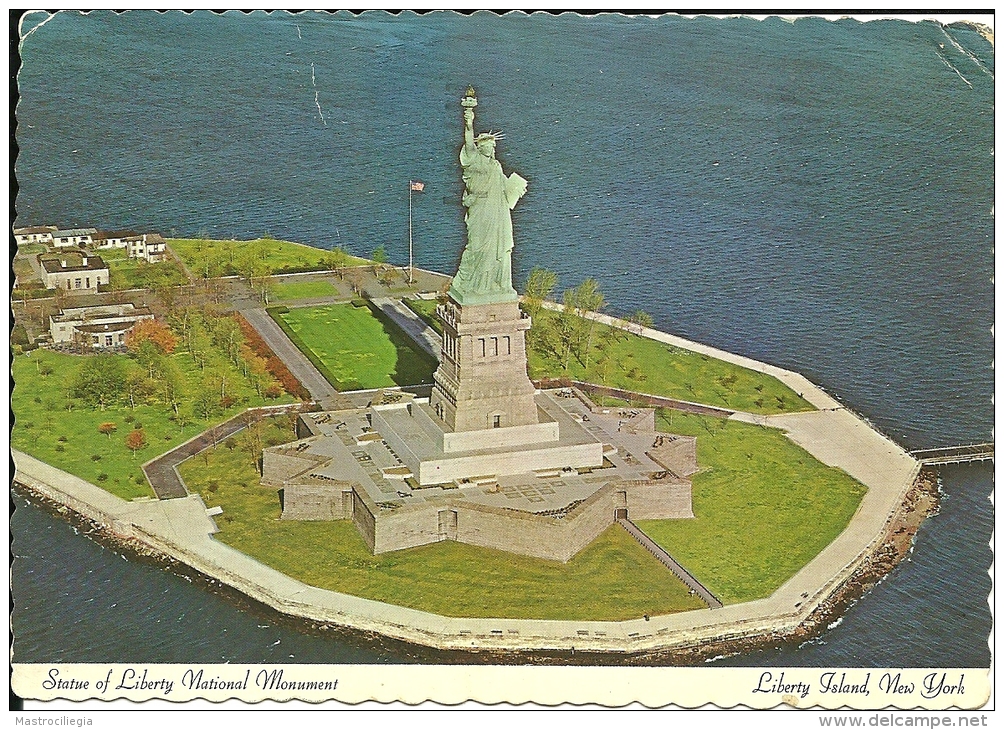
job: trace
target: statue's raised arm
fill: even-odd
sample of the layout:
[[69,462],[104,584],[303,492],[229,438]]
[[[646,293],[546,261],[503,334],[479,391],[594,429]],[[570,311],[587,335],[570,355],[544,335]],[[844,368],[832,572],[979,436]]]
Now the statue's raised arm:
[[516,173],[506,176],[495,154],[497,140],[501,138],[500,133],[473,134],[474,108],[478,104],[473,89],[469,89],[461,103],[464,109],[464,143],[459,154],[465,188],[463,203],[466,209],[467,242],[450,293],[461,304],[489,303],[515,300],[517,296],[511,281],[511,252],[514,245],[510,212],[527,190],[527,181]]

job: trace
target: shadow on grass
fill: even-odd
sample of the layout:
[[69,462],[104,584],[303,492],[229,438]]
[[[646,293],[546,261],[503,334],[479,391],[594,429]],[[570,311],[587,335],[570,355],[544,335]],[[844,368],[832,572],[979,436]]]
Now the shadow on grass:
[[396,350],[395,368],[388,376],[398,387],[431,383],[433,374],[438,365],[437,360],[428,354],[419,346],[392,320],[372,302],[367,302],[369,308]]

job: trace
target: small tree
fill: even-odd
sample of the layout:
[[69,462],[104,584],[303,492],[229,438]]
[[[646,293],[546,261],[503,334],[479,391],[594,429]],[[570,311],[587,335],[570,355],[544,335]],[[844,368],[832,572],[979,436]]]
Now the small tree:
[[117,425],[112,422],[104,422],[99,425],[98,430],[99,432],[108,436],[109,440],[112,433],[117,430]]
[[650,328],[654,324],[654,320],[648,313],[643,310],[638,310],[630,317],[629,322],[633,324],[637,328],[637,332],[640,334],[644,328]]
[[132,452],[134,460],[137,451],[145,447],[147,443],[144,431],[141,429],[134,429],[126,437],[125,441],[127,446]]
[[384,245],[380,243],[373,251],[371,256],[374,263],[379,264],[383,264],[387,262],[387,254]]

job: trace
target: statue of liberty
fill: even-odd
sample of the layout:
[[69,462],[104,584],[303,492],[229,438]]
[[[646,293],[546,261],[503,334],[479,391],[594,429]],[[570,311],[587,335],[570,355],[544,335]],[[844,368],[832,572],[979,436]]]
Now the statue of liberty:
[[466,211],[467,243],[456,275],[451,285],[450,294],[460,305],[515,301],[518,297],[512,285],[511,254],[514,245],[511,211],[527,190],[527,181],[516,173],[506,176],[495,156],[496,141],[502,136],[497,133],[484,133],[475,137],[473,129],[474,108],[477,104],[473,89],[468,89],[467,96],[461,101],[464,108],[464,144],[460,152],[465,190],[463,201]]

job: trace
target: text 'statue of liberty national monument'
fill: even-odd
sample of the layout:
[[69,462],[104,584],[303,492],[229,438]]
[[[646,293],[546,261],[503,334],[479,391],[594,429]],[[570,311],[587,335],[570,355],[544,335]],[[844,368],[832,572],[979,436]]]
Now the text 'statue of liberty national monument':
[[517,174],[506,176],[494,155],[497,134],[474,135],[474,91],[470,88],[461,103],[464,111],[464,144],[459,156],[463,172],[467,240],[456,277],[435,311],[443,326],[439,363],[428,399],[409,392],[340,394],[337,409],[300,415],[297,426],[298,442],[264,449],[262,483],[281,488],[283,520],[351,519],[374,554],[448,540],[567,562],[617,519],[692,519],[690,475],[697,471],[695,438],[656,433],[653,409],[632,409],[625,414],[598,408],[577,389],[537,390],[528,376],[525,335],[533,322],[522,310],[512,283],[513,226],[510,212],[526,191],[526,181]]

